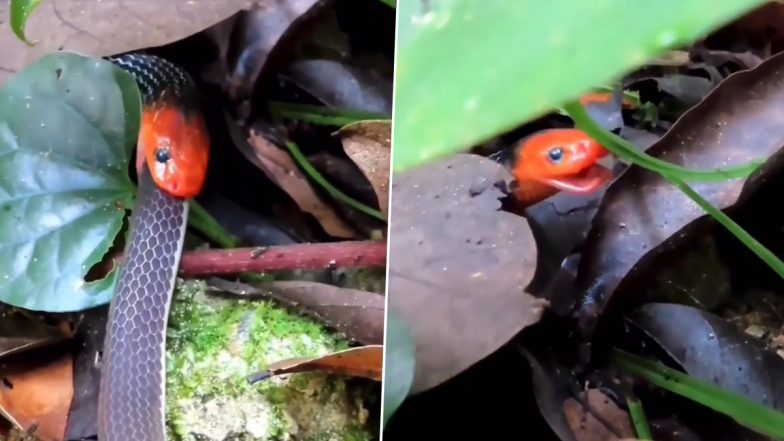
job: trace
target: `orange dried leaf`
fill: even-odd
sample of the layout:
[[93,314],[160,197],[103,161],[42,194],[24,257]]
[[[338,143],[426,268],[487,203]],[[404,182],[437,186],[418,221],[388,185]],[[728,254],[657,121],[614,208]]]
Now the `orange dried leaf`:
[[2,378],[3,382],[0,386],[0,412],[17,427],[24,431],[31,430],[41,441],[61,441],[65,439],[66,429],[70,407],[73,397],[73,361],[70,353],[44,362],[30,360],[14,365],[11,369],[12,373],[6,373]]
[[268,376],[303,372],[324,371],[366,378],[381,382],[383,365],[383,345],[367,345],[336,352],[313,358],[300,357],[283,360],[270,364],[267,370]]

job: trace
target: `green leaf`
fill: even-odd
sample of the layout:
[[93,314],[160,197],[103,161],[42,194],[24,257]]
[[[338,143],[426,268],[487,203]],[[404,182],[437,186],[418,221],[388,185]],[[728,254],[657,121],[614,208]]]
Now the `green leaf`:
[[35,44],[28,40],[25,34],[25,28],[27,20],[32,13],[38,6],[41,0],[10,0],[11,14],[10,23],[13,31],[17,38],[29,45]]
[[574,100],[595,86],[612,82],[619,76],[669,49],[687,44],[754,7],[763,4],[764,0],[666,0],[639,2],[624,0],[564,0],[490,1],[468,0],[401,0],[399,4],[394,135],[395,148],[393,170],[398,172],[471,146],[547,112],[569,100]]
[[121,227],[125,212],[134,202],[135,188],[128,175],[130,155],[138,133],[141,111],[141,98],[134,78],[107,61],[66,53],[46,55],[7,81],[0,91],[0,234],[0,301],[23,308],[56,312],[79,310],[106,303],[112,298],[117,271],[102,279],[85,283],[84,276],[108,251]]
[[673,393],[683,396],[708,407],[716,411],[729,416],[741,424],[757,432],[776,438],[784,438],[784,414],[737,394],[720,388],[712,384],[695,379],[682,372],[618,349],[614,349],[611,359],[625,370]]
[[386,325],[383,391],[383,421],[385,425],[408,395],[414,378],[415,358],[415,346],[406,324],[394,310],[388,308]]

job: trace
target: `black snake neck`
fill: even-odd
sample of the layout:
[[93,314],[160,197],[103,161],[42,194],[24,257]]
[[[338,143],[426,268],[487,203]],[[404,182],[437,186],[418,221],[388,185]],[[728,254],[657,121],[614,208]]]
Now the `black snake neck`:
[[144,107],[150,107],[162,101],[171,102],[185,109],[194,109],[196,102],[196,86],[192,77],[181,67],[163,58],[149,54],[133,53],[106,57],[106,59],[134,76],[143,98]]

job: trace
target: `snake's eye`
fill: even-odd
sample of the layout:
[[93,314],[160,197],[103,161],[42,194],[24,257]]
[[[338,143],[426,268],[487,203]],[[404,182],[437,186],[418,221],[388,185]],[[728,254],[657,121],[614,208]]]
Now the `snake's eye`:
[[156,150],[155,157],[157,162],[163,164],[165,164],[171,158],[170,153],[168,149],[162,148],[160,148]]
[[563,148],[559,146],[560,147],[555,147],[548,150],[548,158],[551,162],[556,163],[560,163],[563,158]]

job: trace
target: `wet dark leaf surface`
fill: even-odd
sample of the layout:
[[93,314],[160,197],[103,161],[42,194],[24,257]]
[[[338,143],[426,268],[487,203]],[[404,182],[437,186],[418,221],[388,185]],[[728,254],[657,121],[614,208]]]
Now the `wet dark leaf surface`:
[[[593,335],[596,320],[616,292],[629,288],[634,280],[631,276],[638,275],[646,268],[646,262],[667,249],[671,249],[690,237],[686,227],[695,228],[694,221],[707,220],[704,212],[682,193],[658,175],[637,167],[630,167],[608,188],[587,237],[577,280],[579,290],[585,294],[579,313],[585,335],[589,338]],[[784,88],[780,77],[784,71],[784,53],[768,60],[754,70],[739,73],[729,78],[703,101],[681,117],[669,132],[648,150],[649,154],[687,167],[709,169],[741,165],[753,160],[765,160],[784,146],[784,126],[780,109],[784,102]],[[710,183],[691,183],[692,188],[718,208],[728,208],[735,204],[744,186],[743,179]]]
[[382,76],[380,72],[351,66],[335,60],[317,59],[299,61],[290,66],[285,75],[293,82],[320,100],[329,107],[351,110],[377,113],[391,117],[392,107],[392,81]]
[[696,76],[678,74],[655,79],[659,87],[662,91],[675,97],[684,104],[691,106],[695,105],[709,93],[718,83],[721,78],[715,80]]
[[389,264],[389,303],[411,327],[416,347],[416,371],[412,392],[421,392],[451,378],[497,349],[522,329],[538,321],[547,303],[524,293],[536,267],[536,248],[531,231],[523,217],[500,211],[501,188],[506,188],[511,179],[507,171],[494,161],[474,155],[458,155],[394,178],[392,193],[392,208],[395,218],[392,225]]
[[262,1],[255,7],[239,15],[231,31],[231,44],[224,53],[226,60],[221,62],[229,69],[225,85],[228,96],[236,101],[247,100],[252,93],[256,83],[265,70],[272,67],[267,64],[276,61],[273,55],[279,49],[279,45],[287,43],[286,38],[290,39],[297,29],[302,30],[302,23],[317,14],[321,8],[329,4],[332,0],[291,0],[289,1]]
[[642,306],[627,317],[628,321],[642,330],[661,346],[688,374],[745,396],[761,404],[784,411],[784,359],[764,347],[763,342],[741,332],[718,316],[702,310],[684,305],[663,303],[651,303]]
[[232,200],[216,193],[200,194],[199,202],[205,209],[211,213],[218,223],[230,233],[234,235],[244,244],[251,246],[264,246],[285,245],[306,242],[304,238],[298,236],[296,231],[283,223],[269,216],[263,216],[246,208]]
[[530,292],[538,296],[543,296],[553,302],[553,309],[564,310],[571,308],[570,298],[565,298],[563,302],[557,299],[564,293],[548,291],[547,287],[551,284],[554,277],[560,272],[563,260],[573,252],[578,245],[583,241],[605,191],[600,191],[589,195],[575,195],[561,192],[541,202],[528,207],[525,214],[534,235],[538,252],[537,259],[537,270],[529,288]]

